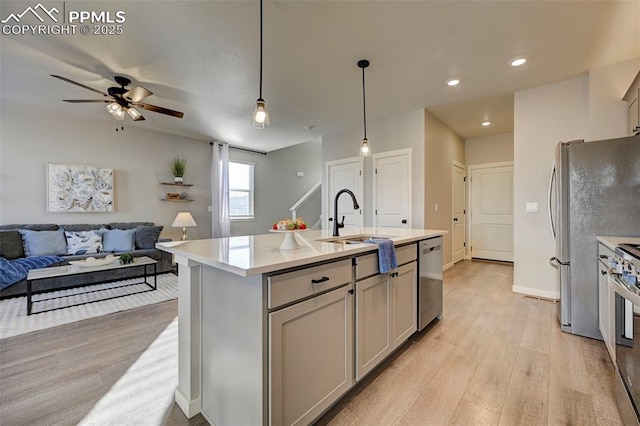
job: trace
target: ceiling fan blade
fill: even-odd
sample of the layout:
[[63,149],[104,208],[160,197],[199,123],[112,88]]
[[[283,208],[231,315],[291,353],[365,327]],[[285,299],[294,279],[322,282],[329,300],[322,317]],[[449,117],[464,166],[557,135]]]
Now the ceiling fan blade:
[[143,109],[164,114],[176,117],[181,118],[185,115],[184,114],[183,112],[176,111],[165,108],[160,107],[145,103],[136,103],[133,105],[143,108]]
[[52,77],[57,78],[61,80],[78,86],[92,91],[100,94],[106,97],[108,94],[101,91],[82,84],[58,75],[51,75]]
[[128,100],[133,102],[137,102],[153,94],[154,93],[141,86],[137,86],[123,94],[123,97]]
[[113,101],[109,100],[63,100],[64,102],[77,103],[109,103]]

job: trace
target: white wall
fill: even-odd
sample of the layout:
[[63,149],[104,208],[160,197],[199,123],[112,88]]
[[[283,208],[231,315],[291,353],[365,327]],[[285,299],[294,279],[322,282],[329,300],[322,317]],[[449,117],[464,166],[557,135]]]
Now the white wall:
[[[465,165],[465,151],[464,140],[447,126],[428,111],[423,110],[425,130],[424,141],[425,146],[424,159],[424,168],[425,172],[424,181],[424,201],[423,212],[425,228],[430,229],[443,229],[449,232],[443,236],[443,261],[446,268],[452,265],[452,236],[453,164],[454,160]],[[435,205],[438,205],[438,212],[435,211]]]
[[[284,218],[291,217],[290,207],[300,199],[310,188],[321,180],[322,170],[321,156],[322,150],[322,142],[309,142],[270,152],[266,156],[230,149],[230,160],[254,163],[255,195],[255,220],[232,222],[231,229],[231,235],[240,235],[263,234],[268,232],[274,222]],[[312,216],[301,216],[311,227],[317,220],[320,213],[319,200],[317,196],[303,211]],[[305,173],[303,177],[296,177],[297,170]]]
[[640,69],[640,57],[630,60],[589,70],[589,123],[588,140],[598,140],[628,136],[628,123],[627,102],[622,99]]
[[[170,227],[178,211],[190,211],[199,226],[188,230],[191,239],[210,237],[210,216],[206,209],[210,203],[209,174],[210,148],[207,142],[157,132],[144,128],[144,124],[139,127],[128,126],[125,120],[125,131],[115,132],[116,121],[69,114],[3,99],[0,111],[0,218],[0,224],[21,223],[105,223],[117,221],[150,221],[165,226],[161,236],[179,240],[182,231]],[[46,162],[88,164],[114,168],[115,213],[48,213],[46,203]],[[158,183],[173,181],[168,162],[177,155],[188,159],[185,182],[195,184],[189,188],[163,186]],[[181,192],[186,189],[194,201],[186,203],[159,201],[168,192]]]
[[468,139],[465,140],[465,160],[467,166],[474,165],[492,163],[513,161],[514,157],[514,134],[511,132]]
[[[412,157],[412,219],[414,228],[423,228],[424,188],[424,110],[420,109],[375,122],[368,123],[367,134],[372,153],[380,153],[405,148],[413,148]],[[358,156],[363,134],[363,129],[359,127],[348,130],[327,135],[322,138],[322,174],[324,180],[326,171],[324,165],[329,161]],[[372,226],[373,195],[372,190],[372,159],[369,157],[364,159],[364,200],[357,200],[363,208],[364,226]],[[325,210],[327,206],[324,202],[323,215],[328,214]],[[325,189],[323,185],[323,196],[326,200]],[[330,207],[334,203],[329,203]]]
[[[547,192],[550,172],[553,162],[555,145],[559,142],[586,138],[589,130],[589,80],[587,75],[516,93],[514,100],[514,256],[514,291],[546,297],[559,298],[559,289],[556,284],[554,270],[547,261],[554,255],[554,243],[551,235],[547,216],[548,200]],[[539,206],[539,213],[525,213],[525,202],[537,202]]]

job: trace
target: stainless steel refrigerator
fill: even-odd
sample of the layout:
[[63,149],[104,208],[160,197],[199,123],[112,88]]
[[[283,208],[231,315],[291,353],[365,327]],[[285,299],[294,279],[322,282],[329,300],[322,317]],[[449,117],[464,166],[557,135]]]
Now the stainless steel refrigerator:
[[549,219],[555,242],[555,254],[550,263],[556,270],[556,277],[560,290],[560,301],[557,314],[563,331],[592,338],[602,339],[598,326],[597,236],[640,236],[640,136],[589,142],[577,141],[556,144],[555,161],[549,185]]

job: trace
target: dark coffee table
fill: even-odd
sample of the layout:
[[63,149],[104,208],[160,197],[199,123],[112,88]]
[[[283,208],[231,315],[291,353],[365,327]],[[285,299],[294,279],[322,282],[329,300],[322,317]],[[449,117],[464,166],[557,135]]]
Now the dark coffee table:
[[[139,267],[143,268],[142,282],[131,283],[126,286],[145,284],[151,288],[145,291],[152,291],[157,289],[157,261],[147,256],[135,258],[133,263],[121,265],[118,260],[108,264],[100,266],[83,267],[76,265],[69,265],[54,267],[50,267],[30,270],[27,279],[27,315],[32,315],[32,305],[41,301],[32,301],[32,295],[42,293],[60,290],[61,289],[49,289],[45,291],[36,292],[32,291],[32,282],[44,279],[77,275],[99,271],[120,269],[125,268]],[[39,312],[38,313],[96,302],[143,293],[141,292],[130,293],[130,294],[114,296],[87,302],[79,303],[71,305]],[[123,280],[121,279],[109,281],[104,281],[100,283],[89,283],[71,287],[76,287],[100,284]],[[151,274],[153,277],[153,286],[146,280]],[[146,267],[153,266],[153,273],[149,274]],[[90,291],[95,292],[109,290],[110,288]]]

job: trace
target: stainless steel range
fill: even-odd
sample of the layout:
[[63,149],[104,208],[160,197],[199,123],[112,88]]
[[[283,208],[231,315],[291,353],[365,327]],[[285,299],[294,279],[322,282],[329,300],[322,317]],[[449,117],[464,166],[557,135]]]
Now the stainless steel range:
[[615,250],[616,255],[611,261],[609,275],[610,284],[616,291],[615,309],[616,355],[616,364],[619,378],[616,382],[616,390],[618,406],[626,424],[640,424],[640,286],[640,246],[633,244],[620,244]]

